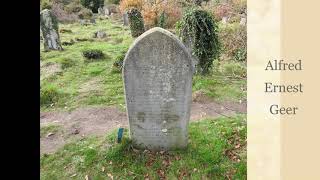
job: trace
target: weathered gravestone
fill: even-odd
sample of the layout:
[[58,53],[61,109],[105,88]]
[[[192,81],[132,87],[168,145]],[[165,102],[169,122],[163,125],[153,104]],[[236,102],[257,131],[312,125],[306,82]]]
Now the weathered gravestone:
[[96,20],[93,18],[91,19],[90,20],[91,25],[92,24],[96,24]]
[[105,8],[104,10],[104,14],[105,16],[109,16],[110,14],[110,12],[108,8]]
[[100,31],[95,32],[93,36],[93,38],[95,38],[102,39],[106,37],[108,35],[102,30],[98,30]]
[[40,27],[43,39],[44,45],[44,49],[47,50],[63,50],[62,46],[61,45],[58,30],[58,23],[56,18],[50,10],[46,9],[40,12]]
[[98,14],[100,15],[104,15],[104,9],[101,7],[99,7],[98,10]]
[[242,17],[240,21],[240,25],[245,25],[246,23],[246,18],[244,17]]
[[128,120],[129,118],[130,134],[131,138],[135,147],[140,148],[145,148],[153,150],[169,150],[186,147],[188,140],[188,126],[190,115],[190,110],[192,91],[192,77],[193,73],[192,58],[185,46],[170,32],[161,28],[157,27],[149,30],[138,37],[128,51],[124,61],[123,73],[126,101]]
[[222,18],[222,22],[223,24],[227,24],[229,18],[225,16],[223,17]]
[[127,12],[123,13],[123,24],[124,26],[128,26],[129,25],[129,21]]

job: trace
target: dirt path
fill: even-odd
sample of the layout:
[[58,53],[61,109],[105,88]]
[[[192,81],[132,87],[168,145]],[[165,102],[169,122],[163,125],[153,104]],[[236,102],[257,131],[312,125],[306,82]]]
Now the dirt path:
[[[43,127],[51,125],[55,125],[59,126],[59,130],[55,133],[51,133],[50,136],[45,135],[45,136],[40,138],[40,153],[52,153],[62,146],[66,143],[71,141],[72,139],[84,137],[90,135],[95,135],[100,136],[105,134],[118,127],[128,127],[128,121],[127,123],[126,113],[119,110],[115,107],[101,107],[99,108],[80,108],[71,112],[48,112],[40,113],[40,126]],[[246,102],[242,103],[237,103],[225,102],[220,104],[213,102],[201,102],[197,101],[192,103],[191,112],[191,121],[195,121],[207,117],[211,117],[215,118],[221,116],[229,116],[236,113],[246,113]]]

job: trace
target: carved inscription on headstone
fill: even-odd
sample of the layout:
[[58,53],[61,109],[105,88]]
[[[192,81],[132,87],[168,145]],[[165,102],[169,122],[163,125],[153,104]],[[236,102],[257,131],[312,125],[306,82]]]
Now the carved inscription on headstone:
[[192,58],[189,52],[183,44],[170,32],[161,28],[156,27],[147,31],[137,38],[134,43],[130,48],[125,58],[123,72],[127,111],[130,129],[130,135],[135,146],[139,148],[146,148],[154,150],[168,150],[187,147],[188,138],[188,126],[190,115],[190,111],[192,88],[192,77],[193,73]]

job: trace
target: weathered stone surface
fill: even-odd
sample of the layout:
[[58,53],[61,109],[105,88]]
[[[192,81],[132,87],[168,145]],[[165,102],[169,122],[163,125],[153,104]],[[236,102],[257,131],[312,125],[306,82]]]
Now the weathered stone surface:
[[46,9],[40,12],[40,27],[43,39],[44,47],[45,50],[63,50],[62,46],[61,45],[58,30],[58,23],[56,18],[50,10]]
[[96,20],[93,18],[91,19],[90,20],[91,25],[92,24],[96,24]]
[[104,31],[100,30],[96,32],[95,32],[93,37],[96,38],[102,39],[106,37],[107,35]]
[[224,16],[223,18],[222,16],[222,22],[223,24],[227,24],[229,18]]
[[240,21],[240,25],[246,25],[246,18],[244,17],[242,17]]
[[124,26],[128,26],[129,24],[128,14],[125,12],[123,15],[123,24]]
[[192,77],[193,73],[192,58],[189,52],[179,39],[170,32],[161,28],[157,27],[147,31],[138,37],[128,51],[124,61],[123,72],[127,111],[130,128],[130,134],[135,147],[156,150],[169,150],[186,147],[188,140],[188,124],[190,116],[190,108],[192,93]]
[[183,41],[183,45],[184,44],[191,55],[192,57],[192,65],[195,70],[196,65],[197,66],[199,62],[199,61],[197,57],[193,55],[192,54],[192,48],[194,44],[193,38],[191,36],[187,36],[189,37],[187,38]]
[[105,16],[109,16],[110,14],[110,12],[108,8],[105,8],[104,10],[104,14]]
[[101,7],[99,7],[98,10],[98,14],[100,15],[104,15],[104,9]]

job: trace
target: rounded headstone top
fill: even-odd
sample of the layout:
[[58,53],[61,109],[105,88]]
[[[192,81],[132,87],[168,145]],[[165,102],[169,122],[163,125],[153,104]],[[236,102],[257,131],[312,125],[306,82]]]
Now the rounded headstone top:
[[51,12],[51,10],[47,9],[45,9],[41,11],[40,14],[47,14]]
[[174,34],[169,31],[159,27],[156,27],[152,28],[142,34],[138,37],[137,37],[135,41],[132,45],[133,46],[141,40],[147,37],[148,36],[152,35],[150,34],[160,33],[164,35],[166,35],[173,39],[175,41],[180,45],[182,49],[185,49],[188,54],[189,54],[189,53],[184,45]]
[[[183,43],[179,40],[177,36],[176,36],[172,33],[169,31],[159,27],[154,27],[145,32],[135,39],[135,40],[130,47],[126,55],[127,57],[129,53],[130,55],[130,51],[135,47],[142,41],[145,39],[148,39],[149,37],[154,35],[157,34],[161,36],[167,37],[168,38],[175,42],[181,49],[186,56],[189,57],[186,59],[190,60],[190,64],[192,63],[191,61],[192,57],[190,53]],[[125,58],[124,64],[125,66],[125,62],[127,58]]]

